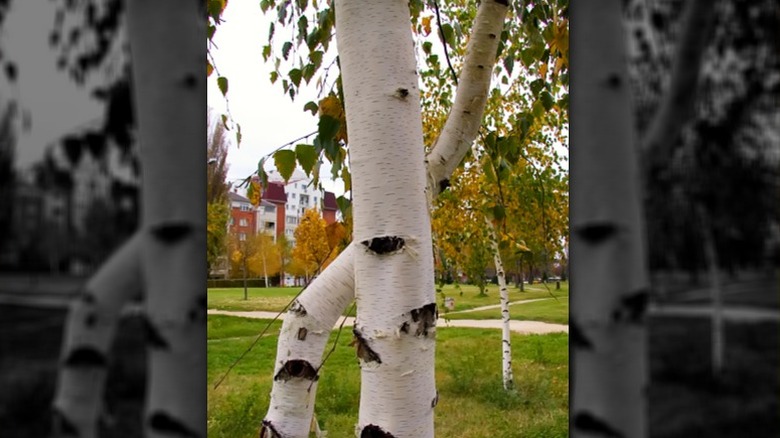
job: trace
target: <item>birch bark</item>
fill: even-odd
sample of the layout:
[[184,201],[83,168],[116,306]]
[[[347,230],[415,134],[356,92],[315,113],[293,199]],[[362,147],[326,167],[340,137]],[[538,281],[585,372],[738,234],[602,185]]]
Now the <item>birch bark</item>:
[[646,332],[644,318],[648,285],[638,162],[627,78],[620,1],[613,0],[589,3],[575,2],[571,4],[571,70],[578,72],[571,77],[571,111],[578,116],[570,121],[576,147],[571,149],[571,227],[570,266],[573,289],[571,295],[570,337],[572,362],[571,433],[572,437],[618,436],[641,438],[647,435],[645,409],[646,361]]
[[353,263],[356,251],[360,251],[353,242],[301,293],[284,320],[279,337],[270,404],[259,437],[308,437],[312,418],[317,385],[324,350],[331,331],[338,319],[354,297],[354,270]]
[[496,237],[495,228],[489,220],[486,220],[490,234],[491,245],[499,288],[502,322],[502,367],[503,385],[505,390],[509,390],[514,388],[512,365],[509,302],[509,297],[505,273]]
[[354,330],[361,367],[361,398],[357,430],[360,435],[381,436],[382,431],[395,437],[433,437],[433,408],[437,398],[434,375],[435,333],[436,312],[431,233],[427,199],[422,126],[419,92],[408,5],[401,1],[386,1],[369,4],[355,0],[336,0],[338,26],[337,39],[344,86],[353,188],[354,241],[364,247],[355,254],[355,289],[358,311]]
[[189,1],[159,2],[148,0],[134,0],[127,3],[129,39],[133,57],[132,68],[142,165],[142,223],[145,229],[142,254],[148,323],[149,367],[144,433],[147,438],[181,436],[206,437],[206,389],[202,381],[206,373],[206,310],[204,249],[206,245],[205,203],[207,150],[204,132],[206,110],[203,42],[206,36],[206,23],[199,3]]
[[140,259],[142,235],[138,233],[125,243],[98,271],[87,283],[81,297],[71,303],[65,328],[61,358],[61,366],[53,403],[55,414],[55,436],[70,434],[85,438],[94,438],[98,436],[98,427],[107,372],[108,356],[123,306],[142,292]]

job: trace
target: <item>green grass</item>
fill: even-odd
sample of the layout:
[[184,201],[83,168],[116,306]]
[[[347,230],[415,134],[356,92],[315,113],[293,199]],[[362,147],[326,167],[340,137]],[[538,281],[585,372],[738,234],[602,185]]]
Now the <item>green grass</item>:
[[[561,324],[568,324],[569,306],[568,295],[557,299],[547,299],[540,301],[524,304],[517,304],[510,306],[510,316],[512,320],[530,320]],[[500,308],[489,309],[471,312],[459,313],[452,313],[441,315],[447,319],[460,320],[466,319],[471,320],[501,319],[501,315]]]
[[[243,288],[208,288],[208,308],[213,309],[233,311],[281,311],[301,289],[297,287],[283,288],[248,288],[247,299],[245,301]],[[437,295],[437,302],[441,314],[447,313],[443,303],[445,296],[454,298],[455,304],[453,311],[461,311],[483,306],[500,304],[498,286],[492,284],[487,286],[486,296],[479,296],[478,286],[468,285],[461,285],[461,290],[456,289],[455,285],[445,285]],[[510,300],[513,301],[555,297],[561,300],[568,300],[568,282],[561,282],[561,290],[555,290],[555,283],[526,285],[524,293],[510,284],[509,288]],[[354,317],[355,311],[350,312],[348,308],[344,313]],[[484,317],[475,319],[489,319]]]
[[300,287],[273,287],[269,288],[247,288],[247,300],[244,299],[244,288],[209,288],[207,296],[207,305],[209,309],[213,309],[233,311],[280,311],[301,291]]
[[[504,392],[501,382],[500,331],[487,329],[438,328],[437,333],[437,370],[436,374],[439,402],[435,410],[436,435],[444,437],[568,437],[568,336],[564,334],[536,335],[513,335],[513,367],[517,388],[515,392]],[[257,437],[259,425],[267,410],[275,357],[278,328],[272,331],[274,335],[261,338],[255,347],[235,368],[219,388],[214,389],[213,384],[234,360],[251,344],[267,322],[212,314],[209,319],[208,364],[209,400],[208,437],[221,438]],[[335,351],[328,361],[320,378],[315,413],[321,427],[329,432],[331,438],[352,437],[357,417],[359,398],[359,368],[349,332],[345,331],[341,335]],[[238,337],[243,332],[252,336]]]
[[778,396],[780,389],[780,325],[772,322],[751,324],[725,323],[725,371],[717,378],[711,373],[710,322],[703,318],[650,318],[649,326],[650,382],[648,396],[651,438],[678,438],[694,436],[714,436],[726,438],[753,437],[775,437],[780,427]]

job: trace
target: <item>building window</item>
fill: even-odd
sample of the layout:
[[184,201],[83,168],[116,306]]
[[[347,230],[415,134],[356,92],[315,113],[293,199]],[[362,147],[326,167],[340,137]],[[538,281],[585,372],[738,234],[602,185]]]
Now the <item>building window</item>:
[[244,233],[239,233],[239,240],[241,241],[245,241],[246,239],[246,234]]
[[246,227],[244,226],[248,226],[248,222],[247,219],[243,218],[242,217],[239,221],[239,226]]
[[229,222],[228,222],[230,226],[231,224],[231,227],[234,223],[234,219],[235,218],[231,217],[229,218]]
[[251,211],[251,206],[252,205],[243,203],[241,204],[240,205],[240,210],[243,211]]
[[316,195],[313,199],[314,204],[318,203],[317,202],[317,198]]
[[265,206],[264,209],[265,212],[268,213],[273,213],[275,209],[273,206]]
[[296,198],[296,194],[294,193],[292,193],[292,198],[295,199]]

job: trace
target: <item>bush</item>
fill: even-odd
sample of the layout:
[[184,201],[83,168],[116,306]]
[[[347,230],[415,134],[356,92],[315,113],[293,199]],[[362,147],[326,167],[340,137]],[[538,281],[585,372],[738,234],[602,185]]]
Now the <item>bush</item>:
[[[207,288],[242,288],[244,285],[244,279],[208,279],[207,282]],[[254,278],[252,279],[247,279],[246,283],[247,287],[266,287],[265,282],[263,278]]]

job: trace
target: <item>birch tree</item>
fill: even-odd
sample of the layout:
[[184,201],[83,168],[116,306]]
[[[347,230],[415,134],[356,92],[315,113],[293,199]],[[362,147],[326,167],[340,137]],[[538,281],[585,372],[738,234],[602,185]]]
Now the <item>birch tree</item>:
[[[127,30],[133,55],[132,70],[143,170],[143,208],[142,227],[99,271],[87,284],[85,291],[73,304],[69,313],[62,354],[62,366],[55,397],[55,433],[59,436],[96,436],[108,350],[122,305],[135,295],[144,293],[147,334],[150,348],[143,430],[146,437],[190,436],[205,437],[205,393],[201,380],[206,371],[205,352],[205,264],[202,256],[205,243],[205,209],[202,195],[205,191],[206,144],[201,128],[205,125],[205,83],[202,79],[201,41],[205,35],[205,26],[198,5],[192,2],[157,4],[147,1],[134,1],[127,5]],[[173,69],[165,62],[175,56],[178,61]],[[124,17],[114,10],[111,16]]]

